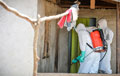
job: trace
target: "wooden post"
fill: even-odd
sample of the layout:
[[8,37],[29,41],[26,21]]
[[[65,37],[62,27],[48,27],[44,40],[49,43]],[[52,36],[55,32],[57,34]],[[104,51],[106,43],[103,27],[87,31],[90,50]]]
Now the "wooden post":
[[34,61],[33,72],[33,76],[37,76],[38,64],[38,62],[40,59],[37,54],[37,45],[39,33],[40,23],[42,23],[38,20],[40,20],[40,15],[38,13],[38,19],[37,23],[34,24],[35,28],[34,26],[34,35],[33,48],[33,53]]
[[117,52],[116,50],[117,59],[116,57],[117,61],[117,64],[116,69],[117,67],[116,71],[117,69],[117,73],[120,73],[120,3],[118,3],[117,6],[117,19],[116,32],[116,41],[117,47],[116,45],[117,48]]
[[35,26],[34,31],[34,37],[33,50],[34,62],[33,75],[33,76],[37,76],[38,64],[39,58],[37,54],[37,45],[39,33],[39,29],[38,26],[39,25]]
[[43,59],[50,57],[49,56],[48,52],[49,54],[49,25],[50,21],[45,21],[45,37],[44,46]]
[[90,9],[95,9],[95,0],[91,0],[90,5]]

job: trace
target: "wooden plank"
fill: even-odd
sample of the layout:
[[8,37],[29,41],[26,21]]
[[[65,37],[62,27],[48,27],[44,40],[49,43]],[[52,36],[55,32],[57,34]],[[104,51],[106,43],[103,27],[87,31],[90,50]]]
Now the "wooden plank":
[[[44,25],[44,27],[42,26],[40,26],[40,35],[41,33],[43,34],[39,36],[41,40],[37,42],[41,43],[39,44],[41,45],[37,45],[39,46],[40,58],[41,58],[39,62],[38,72],[42,73],[46,72],[49,73],[47,72],[52,73],[54,72],[55,58],[56,44],[56,31],[55,33],[56,29],[56,20],[51,20],[53,21],[48,22],[50,21],[45,22],[47,23],[42,25]],[[45,7],[40,7],[37,9],[42,8],[43,8],[44,11],[44,13],[43,14],[47,16],[49,15],[53,15],[56,14],[57,9],[56,5],[55,5],[52,3],[45,0],[39,0],[40,2],[39,1],[40,5],[38,6],[42,6],[42,5]],[[42,60],[43,56],[47,56],[47,53],[49,57],[44,59],[43,58]],[[43,51],[46,50],[46,52],[44,55]],[[45,44],[46,45],[45,48],[47,49],[44,49],[44,45]],[[39,12],[43,12],[43,11],[39,10]],[[43,3],[41,5],[41,2],[45,2]],[[45,39],[45,43],[44,43],[44,39]],[[55,8],[54,9],[54,10],[51,9]],[[46,28],[46,33],[45,31]],[[48,27],[45,27],[46,26]],[[48,50],[50,51],[47,51]]]
[[100,0],[108,3],[116,4],[118,3],[112,0]]
[[90,5],[90,9],[95,9],[95,0],[91,0]]
[[[116,9],[116,7],[112,6],[97,6],[99,5],[95,6],[95,8],[100,9],[98,8],[103,8],[112,9]],[[80,5],[79,8],[90,8],[90,6],[88,5]],[[72,5],[59,5],[60,7],[64,8],[68,8]]]
[[46,21],[45,24],[45,34],[44,45],[44,49],[43,56],[44,54],[43,59],[45,58],[48,58],[49,56],[48,52],[49,54],[49,21]]
[[68,32],[65,27],[64,29],[63,27],[63,29],[59,31],[59,35],[58,46],[58,72],[61,73],[67,73],[68,71]]
[[111,1],[120,2],[120,0],[113,0]]
[[[54,71],[57,72],[58,72],[58,48],[59,36],[59,27],[57,27],[56,34],[56,45],[55,58],[55,67]],[[57,22],[58,22],[58,21],[57,20]]]
[[56,3],[59,4],[61,3],[61,0],[56,0]]
[[[95,2],[94,3],[90,1],[93,1],[91,0],[85,0],[87,1],[81,0],[81,3],[80,8],[90,8],[90,4],[93,4],[95,5],[95,8],[116,8],[116,4],[115,5],[113,0],[111,4],[111,0],[110,2],[99,0],[95,0]],[[73,6],[73,1],[67,1],[63,0],[60,2],[62,3],[58,5],[61,6],[65,8],[69,8],[72,4]],[[118,2],[114,2],[116,3]]]
[[[38,54],[40,58],[40,60],[38,64],[38,72],[42,72],[46,69],[43,68],[45,68],[44,63],[45,65],[45,60],[42,59],[43,55],[44,47],[44,39],[45,33],[44,35],[45,27],[45,22],[42,22],[40,25],[39,39],[38,42]],[[41,16],[41,17],[45,16],[45,1],[43,0],[38,0],[38,12]],[[42,11],[41,12],[41,10],[42,10]]]
[[120,74],[77,74],[65,73],[38,73],[38,76],[120,76]]
[[116,37],[117,41],[117,54],[116,52],[117,56],[117,73],[120,73],[120,39],[119,41],[120,37],[120,3],[118,3],[117,6],[117,24],[116,28],[117,36],[116,34],[117,38]]

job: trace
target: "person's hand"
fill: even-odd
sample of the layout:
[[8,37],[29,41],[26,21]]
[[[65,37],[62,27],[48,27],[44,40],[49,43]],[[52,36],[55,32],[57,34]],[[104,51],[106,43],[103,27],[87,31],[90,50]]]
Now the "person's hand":
[[79,56],[71,61],[73,62],[71,63],[78,63],[76,62],[80,61],[80,56]]
[[79,62],[80,60],[80,62],[84,62],[85,56],[85,51],[81,51],[81,54]]
[[82,56],[81,56],[79,61],[82,62],[84,62],[84,58],[86,57]]

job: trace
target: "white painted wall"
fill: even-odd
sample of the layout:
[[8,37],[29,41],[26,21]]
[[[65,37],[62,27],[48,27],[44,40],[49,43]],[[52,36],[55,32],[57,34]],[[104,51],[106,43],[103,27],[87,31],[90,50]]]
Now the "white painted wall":
[[[25,20],[22,19],[18,17],[11,13],[10,13],[0,6],[0,76],[32,76],[33,72],[33,40],[34,32],[32,28],[30,23]],[[10,6],[15,8],[22,13],[26,14],[31,17],[34,18],[36,18],[37,14],[37,0],[2,0],[4,1]]]

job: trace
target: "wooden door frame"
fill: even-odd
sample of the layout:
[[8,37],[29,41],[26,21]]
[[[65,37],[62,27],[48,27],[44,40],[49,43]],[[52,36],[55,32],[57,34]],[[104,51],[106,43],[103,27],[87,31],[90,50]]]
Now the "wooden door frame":
[[117,23],[116,26],[116,49],[117,47],[116,54],[116,73],[120,73],[120,3],[117,3],[117,9],[116,22]]

